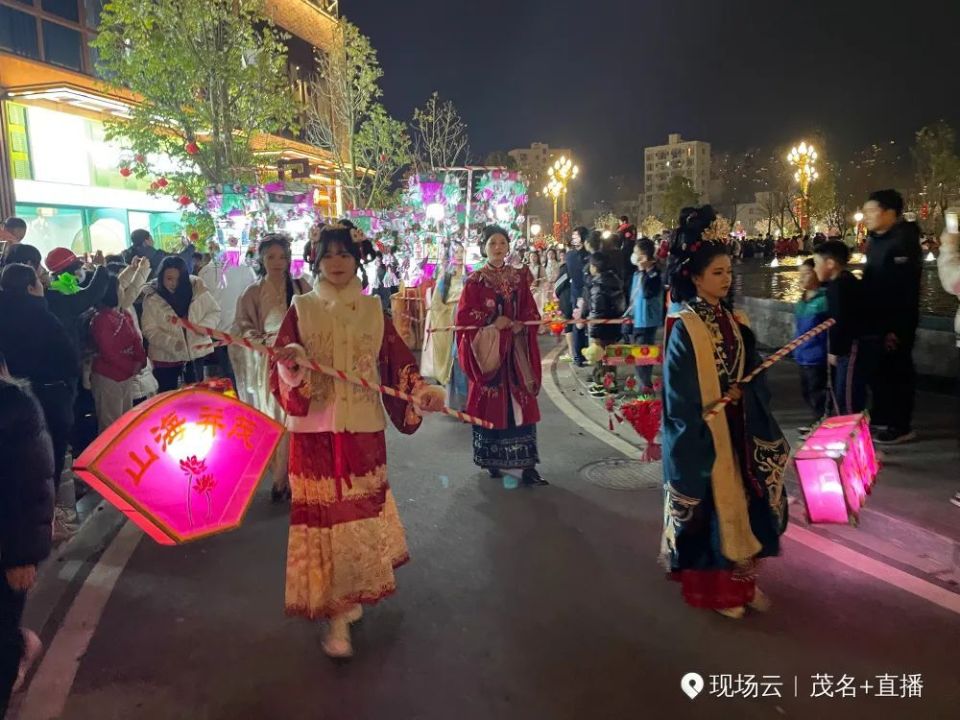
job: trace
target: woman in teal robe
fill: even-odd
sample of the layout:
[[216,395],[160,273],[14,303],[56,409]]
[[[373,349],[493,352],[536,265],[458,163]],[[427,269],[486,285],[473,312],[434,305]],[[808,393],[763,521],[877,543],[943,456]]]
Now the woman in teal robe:
[[[765,611],[770,603],[755,585],[758,559],[778,555],[788,512],[782,477],[790,449],[769,409],[769,394],[762,375],[748,384],[740,385],[740,380],[760,363],[755,338],[742,314],[733,312],[725,303],[732,281],[731,261],[721,232],[715,241],[711,230],[714,214],[708,206],[700,209],[681,230],[681,255],[670,282],[682,302],[665,343],[663,399],[663,464],[665,501],[661,556],[671,578],[680,582],[684,599],[691,606],[714,609],[731,618],[743,617],[746,606]],[[738,399],[712,418],[705,421],[704,414],[728,391]]]

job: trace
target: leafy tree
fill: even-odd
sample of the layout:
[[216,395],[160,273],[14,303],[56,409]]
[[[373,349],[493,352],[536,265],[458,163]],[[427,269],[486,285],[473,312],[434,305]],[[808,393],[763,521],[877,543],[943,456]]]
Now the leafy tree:
[[640,224],[640,231],[642,235],[651,238],[656,235],[660,234],[666,230],[666,225],[653,215],[648,215]]
[[922,128],[916,135],[916,140],[912,152],[917,183],[925,201],[929,205],[931,217],[937,229],[951,198],[955,197],[960,189],[960,160],[956,152],[956,137],[953,129],[949,124],[942,120],[933,125]]
[[669,223],[675,223],[680,214],[680,210],[685,207],[695,205],[699,202],[700,195],[694,188],[691,180],[685,176],[675,175],[668,182],[663,197],[663,214]]
[[515,170],[519,169],[515,158],[511,156],[506,152],[502,151],[493,151],[486,156],[483,162],[484,166],[497,167],[503,167],[509,170]]
[[375,103],[355,138],[356,149],[355,154],[357,162],[362,169],[358,182],[358,197],[362,200],[362,207],[387,207],[395,200],[394,183],[398,175],[411,161],[411,143],[404,123],[390,117],[381,104]]
[[[318,53],[317,59],[318,71],[309,83],[305,130],[309,141],[330,153],[342,184],[341,191],[347,207],[357,207],[363,204],[365,175],[357,169],[361,164],[359,155],[369,151],[369,144],[375,138],[385,137],[382,131],[386,126],[378,112],[376,101],[382,94],[378,83],[383,74],[375,50],[367,37],[354,25],[343,17],[336,30],[333,43],[328,53]],[[374,115],[379,126],[368,130],[364,136],[365,146],[357,141],[363,124]],[[388,159],[397,152],[387,151]]]
[[434,92],[422,108],[415,109],[413,120],[413,132],[416,164],[418,171],[423,172],[454,166],[469,161],[469,139],[466,125],[452,101],[441,101],[439,93]]
[[[205,184],[254,180],[256,162],[249,142],[255,134],[276,132],[293,126],[296,110],[286,73],[286,51],[282,35],[264,14],[264,0],[112,0],[104,6],[98,35],[92,43],[99,55],[98,67],[104,76],[135,93],[141,101],[133,107],[130,119],[107,122],[107,137],[130,149],[127,170],[139,177],[156,177],[152,191],[184,198],[185,204],[201,202]],[[156,175],[161,154],[169,156],[174,163],[160,178]]]

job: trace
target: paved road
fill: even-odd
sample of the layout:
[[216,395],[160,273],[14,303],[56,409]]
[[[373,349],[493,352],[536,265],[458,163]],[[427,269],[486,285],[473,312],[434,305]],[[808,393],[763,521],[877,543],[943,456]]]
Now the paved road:
[[[544,396],[540,437],[548,488],[509,488],[478,473],[470,461],[470,429],[443,418],[431,418],[415,437],[389,437],[391,479],[407,529],[412,562],[398,572],[399,593],[370,611],[355,632],[356,659],[335,665],[320,651],[320,627],[282,615],[286,516],[262,491],[240,531],[188,546],[167,549],[142,539],[121,571],[76,674],[62,716],[66,720],[227,720],[267,718],[378,719],[628,719],[659,715],[677,718],[954,718],[960,697],[957,663],[960,626],[957,614],[788,539],[783,558],[766,563],[762,583],[776,604],[772,613],[734,621],[683,606],[677,586],[665,580],[655,561],[660,524],[660,498],[658,490],[613,491],[586,484],[578,473],[584,465],[618,453],[574,423]],[[879,675],[922,674],[922,698],[810,698],[813,674],[854,675],[858,685]],[[709,697],[710,684],[693,702],[680,692],[680,677],[687,672],[781,676],[783,698],[748,699]],[[50,668],[68,668],[72,659],[50,651],[23,710],[57,692]]]

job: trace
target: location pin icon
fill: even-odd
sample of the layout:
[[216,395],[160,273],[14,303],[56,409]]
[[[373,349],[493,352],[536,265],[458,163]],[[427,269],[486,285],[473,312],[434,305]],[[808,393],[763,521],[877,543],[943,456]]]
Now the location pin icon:
[[702,676],[697,673],[692,672],[684,675],[681,681],[681,687],[683,691],[691,700],[697,697],[704,688],[704,680]]

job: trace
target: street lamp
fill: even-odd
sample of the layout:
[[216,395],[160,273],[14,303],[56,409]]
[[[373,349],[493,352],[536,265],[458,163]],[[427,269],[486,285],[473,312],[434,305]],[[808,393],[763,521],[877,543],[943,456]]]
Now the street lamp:
[[558,216],[558,200],[564,192],[562,184],[557,179],[551,179],[543,189],[543,194],[553,198],[553,223],[556,227]]
[[795,146],[787,156],[788,163],[797,168],[794,177],[801,189],[801,196],[803,205],[801,211],[801,232],[804,232],[805,228],[809,223],[810,209],[809,184],[819,178],[815,166],[815,162],[818,156],[813,146],[801,141],[800,146]]
[[535,238],[541,233],[542,229],[541,225],[538,223],[534,223],[530,225],[530,234]]
[[569,182],[576,178],[579,172],[578,166],[574,165],[571,159],[562,155],[548,170],[550,181],[559,183],[561,195],[563,200],[562,205],[562,210],[565,214],[567,210],[567,186]]
[[863,228],[864,213],[858,210],[854,215],[855,224],[855,242],[859,250],[861,239],[861,235]]

